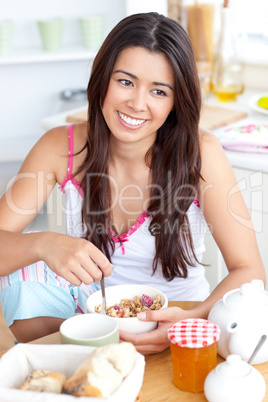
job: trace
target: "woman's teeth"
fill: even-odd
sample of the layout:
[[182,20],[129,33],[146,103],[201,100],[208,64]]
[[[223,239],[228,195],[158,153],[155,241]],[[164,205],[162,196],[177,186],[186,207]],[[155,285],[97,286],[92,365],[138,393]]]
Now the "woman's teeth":
[[134,125],[133,126],[139,125],[145,122],[147,120],[141,120],[133,119],[129,117],[126,116],[120,112],[118,112],[119,115],[121,119],[125,122],[130,125]]

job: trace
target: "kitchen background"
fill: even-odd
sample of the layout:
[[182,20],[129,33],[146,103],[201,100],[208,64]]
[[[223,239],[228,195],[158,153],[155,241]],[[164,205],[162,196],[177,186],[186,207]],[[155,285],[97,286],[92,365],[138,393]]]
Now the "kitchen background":
[[[104,22],[103,38],[118,21],[130,14],[142,11],[156,11],[184,22],[184,6],[191,5],[191,0],[49,0],[42,2],[31,0],[12,0],[6,1],[0,0],[0,34],[2,21],[11,21],[13,32],[10,52],[0,54],[0,194],[2,194],[32,146],[49,125],[51,121],[61,123],[61,119],[49,120],[50,116],[62,116],[63,112],[75,109],[86,104],[86,100],[80,92],[70,100],[61,98],[60,94],[66,89],[85,90],[96,49],[89,49],[84,46],[79,19],[95,16],[103,16]],[[240,96],[241,101],[220,105],[226,107],[242,109],[248,111],[247,103],[243,104],[242,99],[248,100],[248,95],[268,91],[268,5],[266,0],[254,0],[254,8],[250,0],[230,0],[230,6],[234,10],[236,18],[236,26],[240,40],[242,53],[244,93]],[[243,183],[254,182],[255,191],[253,195],[248,185],[243,193],[257,229],[257,237],[264,262],[268,270],[267,240],[268,236],[268,213],[267,206],[268,172],[267,161],[252,154],[247,161],[241,162],[239,154],[234,161],[232,153],[231,157],[237,178]],[[37,21],[60,17],[63,23],[61,48],[57,51],[45,51],[42,47],[42,42]],[[213,239],[208,234],[205,261],[211,264],[206,271],[212,287],[226,274],[226,269]],[[56,230],[62,230],[63,221],[55,223],[57,205],[61,203],[61,195],[55,194],[52,201],[44,208],[29,229],[46,229],[52,227]],[[214,34],[213,42],[215,45],[220,29],[220,21],[219,12],[224,0],[205,0],[201,3],[211,4],[215,6]],[[254,113],[254,121],[268,122],[268,115],[262,115],[262,120]],[[208,102],[219,105],[212,94],[208,94]],[[256,168],[256,158],[259,163]]]

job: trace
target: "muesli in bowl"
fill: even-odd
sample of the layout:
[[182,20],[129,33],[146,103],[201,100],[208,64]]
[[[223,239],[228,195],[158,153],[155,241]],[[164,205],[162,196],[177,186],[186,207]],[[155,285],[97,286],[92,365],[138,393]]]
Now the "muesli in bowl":
[[[137,318],[137,314],[142,311],[151,310],[158,310],[167,307],[168,303],[168,300],[165,294],[157,289],[144,285],[139,285],[127,284],[108,287],[105,289],[106,295],[106,313],[117,321],[120,330],[137,334],[151,331],[157,327],[157,322],[149,321],[142,321]],[[102,299],[101,290],[91,294],[87,300],[87,311],[90,313],[98,313],[101,311],[102,303]]]
[[[126,318],[133,317],[137,317],[138,313],[143,311],[154,310],[158,310],[162,308],[161,300],[161,296],[159,293],[156,297],[151,297],[145,294],[141,296],[136,296],[132,299],[126,299],[128,298],[121,299],[120,303],[110,306],[106,307],[106,315],[111,317]],[[95,312],[100,313],[102,309],[102,304],[95,306]]]

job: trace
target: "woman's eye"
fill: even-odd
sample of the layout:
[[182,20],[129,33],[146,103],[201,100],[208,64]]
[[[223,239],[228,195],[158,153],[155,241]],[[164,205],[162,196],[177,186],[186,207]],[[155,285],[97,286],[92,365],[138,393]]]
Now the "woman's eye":
[[128,80],[124,79],[120,79],[119,82],[124,86],[128,87],[129,86],[133,86],[132,82]]
[[167,96],[167,94],[163,91],[159,89],[154,89],[156,90],[151,91],[158,96]]

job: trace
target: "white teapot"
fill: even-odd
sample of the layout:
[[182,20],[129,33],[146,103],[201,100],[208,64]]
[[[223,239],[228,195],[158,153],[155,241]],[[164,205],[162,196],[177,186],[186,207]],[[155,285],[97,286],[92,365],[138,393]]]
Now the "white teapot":
[[[251,283],[244,283],[240,288],[232,290],[226,293],[222,299],[215,303],[209,314],[208,319],[218,325],[222,331],[218,343],[218,353],[225,358],[231,354],[238,354],[244,361],[248,361],[262,335],[268,336],[268,292],[264,290],[264,285],[262,280],[252,280]],[[252,360],[252,364],[260,364],[268,361],[268,340],[266,340],[262,347]]]
[[221,363],[207,375],[204,385],[204,392],[206,397],[209,402],[236,402],[240,401],[247,402],[261,402],[265,396],[266,390],[266,384],[264,379],[260,372],[249,364],[241,360],[240,356],[234,354],[228,356],[225,362]]

